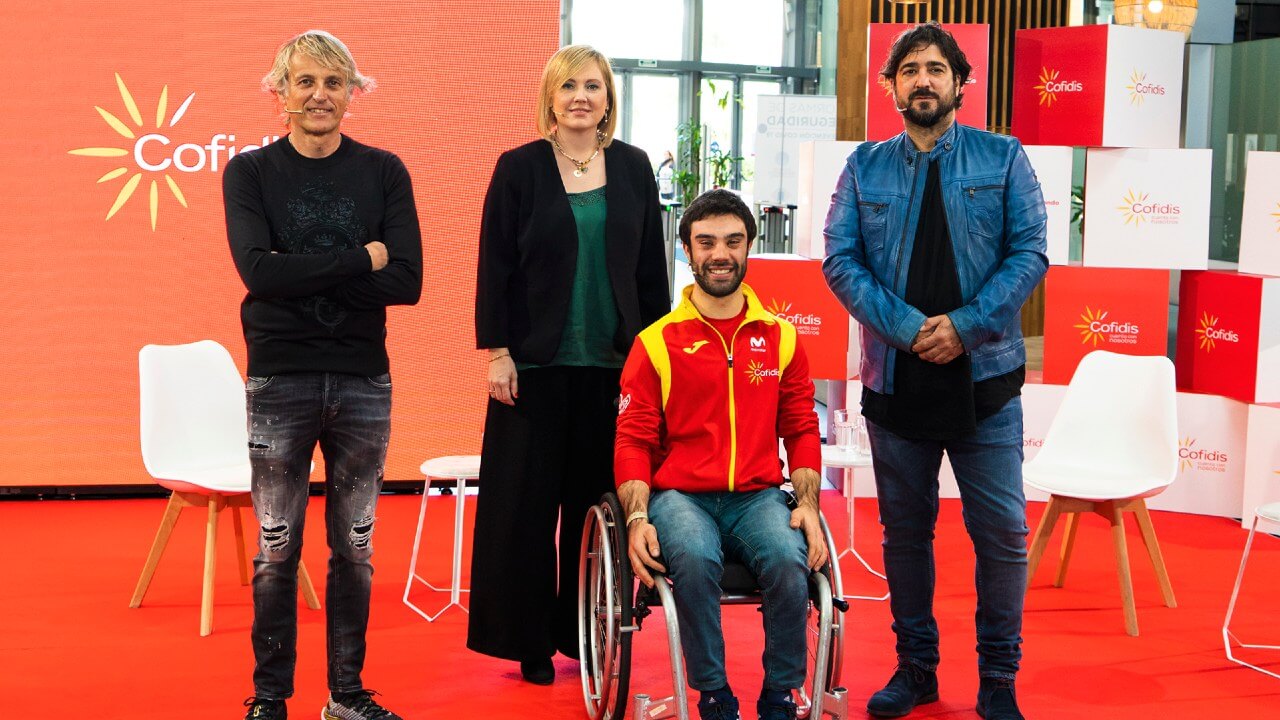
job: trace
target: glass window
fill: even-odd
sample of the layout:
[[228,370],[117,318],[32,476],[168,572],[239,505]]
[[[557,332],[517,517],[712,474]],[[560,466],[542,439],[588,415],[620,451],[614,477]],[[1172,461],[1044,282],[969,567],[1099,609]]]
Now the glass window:
[[632,75],[630,104],[631,125],[629,142],[645,150],[655,171],[659,168],[668,153],[674,154],[676,150],[680,81],[677,76],[636,73]]
[[685,10],[683,0],[647,0],[641,3],[628,3],[624,13],[620,15],[617,0],[573,0],[571,20],[571,39],[573,43],[591,45],[611,58],[629,58],[671,60],[682,60]]
[[707,62],[776,66],[783,64],[786,3],[782,0],[703,0],[703,34],[702,61]]
[[744,195],[751,196],[756,162],[755,154],[756,136],[761,130],[758,125],[758,98],[762,95],[777,95],[783,93],[781,83],[774,81],[756,81],[748,80],[743,82],[742,103],[742,136],[741,143],[743,160],[742,167],[743,172],[742,187]]
[[704,179],[704,187],[732,187],[736,169],[732,164],[722,165],[717,178],[713,157],[733,156],[733,128],[735,105],[735,80],[728,77],[709,77],[702,80],[700,99],[701,121],[705,129],[703,153],[708,159],[707,175]]

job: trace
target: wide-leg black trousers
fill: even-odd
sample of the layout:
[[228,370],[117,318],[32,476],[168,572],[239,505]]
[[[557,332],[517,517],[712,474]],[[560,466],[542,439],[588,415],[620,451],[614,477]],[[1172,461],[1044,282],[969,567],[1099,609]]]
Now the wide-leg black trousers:
[[[589,508],[614,487],[612,460],[621,369],[557,366],[522,370],[518,376],[518,396],[514,408],[490,399],[487,410],[473,544],[472,583],[467,645],[471,650],[501,658],[520,660],[550,657],[557,651],[573,659],[578,657],[577,614],[578,558],[583,521]],[[556,547],[557,518],[560,523],[559,553]]]

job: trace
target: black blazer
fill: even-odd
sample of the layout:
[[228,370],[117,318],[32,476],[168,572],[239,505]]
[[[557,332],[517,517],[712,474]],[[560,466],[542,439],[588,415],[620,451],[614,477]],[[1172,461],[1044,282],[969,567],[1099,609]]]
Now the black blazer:
[[[515,360],[543,364],[555,358],[569,306],[577,256],[577,228],[550,142],[537,140],[506,152],[498,159],[485,200],[480,237],[475,319],[478,348],[508,347]],[[617,139],[607,148],[607,186],[606,255],[610,280],[620,320],[614,344],[625,355],[638,332],[667,313],[671,305],[656,183],[646,153]]]

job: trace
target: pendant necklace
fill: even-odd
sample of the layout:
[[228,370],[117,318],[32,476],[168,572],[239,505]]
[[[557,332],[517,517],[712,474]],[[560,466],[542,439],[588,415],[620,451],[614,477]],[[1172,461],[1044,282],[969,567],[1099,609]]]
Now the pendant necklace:
[[573,173],[574,177],[582,177],[588,170],[587,165],[595,159],[599,155],[600,149],[598,144],[592,155],[584,161],[580,161],[566,153],[558,141],[557,137],[553,134],[550,139],[555,149],[575,166]]

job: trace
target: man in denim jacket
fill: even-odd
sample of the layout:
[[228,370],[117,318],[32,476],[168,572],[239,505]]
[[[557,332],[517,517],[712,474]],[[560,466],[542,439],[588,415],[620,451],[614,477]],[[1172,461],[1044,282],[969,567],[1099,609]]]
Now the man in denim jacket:
[[934,591],[933,534],[938,508],[938,472],[944,450],[949,457],[961,492],[964,520],[976,550],[977,624],[980,685],[976,712],[989,720],[1021,719],[1013,684],[1021,655],[1021,621],[1026,580],[1025,501],[1022,486],[1022,415],[1020,392],[1026,370],[1019,309],[1046,272],[1044,203],[1038,182],[1019,141],[954,123],[971,67],[952,36],[933,22],[908,30],[897,39],[880,73],[904,122],[905,132],[888,141],[862,144],[851,155],[837,185],[827,222],[824,273],[831,289],[861,326],[863,405],[873,454],[899,665],[888,685],[869,699],[868,712],[877,717],[900,717],[937,698],[938,628],[931,609]]

